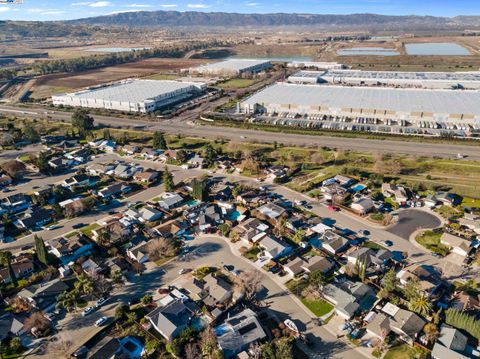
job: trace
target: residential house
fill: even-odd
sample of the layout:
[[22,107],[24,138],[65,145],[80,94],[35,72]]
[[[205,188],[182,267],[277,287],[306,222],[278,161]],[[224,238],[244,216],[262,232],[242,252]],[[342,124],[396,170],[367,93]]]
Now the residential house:
[[451,193],[447,192],[437,192],[435,196],[437,200],[443,204],[444,205],[450,206],[454,206],[458,204],[459,202],[459,197]]
[[471,357],[468,355],[466,350],[468,341],[468,337],[463,334],[457,329],[448,327],[445,324],[441,326],[440,335],[437,340],[432,350],[431,355],[433,359],[467,359]]
[[192,276],[188,276],[181,284],[181,288],[187,292],[190,299],[197,301],[201,300],[207,296],[208,294],[205,289],[205,285],[204,282]]
[[288,167],[283,166],[279,165],[273,165],[275,166],[270,166],[266,169],[267,179],[267,180],[272,182],[282,180],[286,178],[287,174]]
[[400,284],[400,287],[404,287],[411,280],[418,281],[421,291],[428,295],[432,295],[436,292],[437,288],[441,286],[443,282],[440,277],[429,268],[425,265],[414,264],[404,268],[397,272],[396,276],[399,280]]
[[334,270],[335,266],[335,264],[328,258],[321,256],[314,256],[307,259],[302,265],[302,269],[307,273],[311,273],[320,271],[321,273],[326,274],[330,273]]
[[257,242],[266,236],[266,232],[270,227],[256,218],[252,217],[240,222],[236,227],[234,227],[233,231],[239,234],[239,238],[243,241],[247,243],[253,242]]
[[160,207],[166,210],[171,210],[175,208],[180,206],[183,202],[184,200],[182,196],[174,192],[165,192],[159,197],[161,198],[157,203]]
[[145,184],[151,184],[155,182],[159,179],[160,174],[158,171],[150,170],[151,169],[144,171],[135,173],[134,177],[133,177],[136,182],[139,182]]
[[323,293],[326,300],[335,306],[336,313],[341,317],[347,320],[352,318],[360,309],[367,310],[370,308],[361,307],[363,303],[371,302],[376,293],[368,286],[360,282],[353,283],[348,281],[339,285],[329,284],[324,287]]
[[42,197],[46,199],[51,198],[49,197],[53,196],[53,188],[54,188],[53,184],[47,184],[42,186],[41,186],[35,190],[34,194],[37,196]]
[[426,323],[424,319],[413,312],[399,308],[391,303],[387,303],[382,309],[382,313],[383,312],[389,316],[390,327],[392,331],[396,333],[401,339],[411,345],[417,339],[418,335],[421,331]]
[[66,179],[62,182],[62,186],[69,189],[73,191],[77,189],[85,188],[91,185],[92,184],[92,180],[91,179],[88,175],[84,174],[77,174],[73,176]]
[[147,320],[152,324],[153,328],[169,341],[176,337],[185,329],[190,325],[193,314],[192,310],[186,305],[182,299],[174,298],[171,302],[163,306],[158,307],[146,315]]
[[160,155],[163,151],[159,150],[157,150],[147,147],[145,147],[141,150],[140,155],[146,159],[154,159]]
[[182,234],[189,228],[189,224],[185,221],[182,221],[175,219],[162,223],[153,229],[154,233],[161,236],[165,238],[172,238],[178,235]]
[[59,279],[55,279],[48,282],[44,283],[37,284],[26,287],[17,294],[17,296],[25,299],[33,306],[38,310],[45,312],[49,312],[55,308],[58,296],[65,291],[69,289],[68,285]]
[[223,353],[226,358],[231,358],[243,351],[264,340],[267,336],[256,316],[255,312],[250,309],[245,309],[242,311],[229,317],[220,326],[222,330],[216,330],[218,344]]
[[203,299],[204,303],[212,307],[219,306],[224,306],[232,297],[233,291],[232,286],[219,276],[208,274],[204,279],[204,290],[208,295]]
[[349,246],[348,240],[344,237],[331,230],[327,230],[322,237],[322,241],[321,245],[323,249],[330,253],[334,255],[338,254],[346,250]]
[[321,193],[323,194],[325,199],[330,201],[334,200],[337,202],[342,202],[345,197],[347,193],[347,191],[344,187],[337,183],[334,179],[330,179],[323,182],[322,186],[320,189]]
[[375,313],[375,317],[369,322],[365,328],[370,335],[375,337],[382,341],[384,340],[391,331],[390,324],[390,320],[388,316],[382,313]]
[[452,252],[457,254],[463,257],[467,257],[469,255],[473,248],[470,241],[460,237],[453,235],[449,233],[443,233],[439,241],[450,248]]
[[198,218],[198,223],[199,229],[203,232],[207,232],[221,224],[224,223],[223,216],[222,208],[226,214],[225,209],[215,205],[210,205],[202,210]]
[[138,244],[131,248],[127,249],[126,253],[128,257],[142,264],[148,261],[149,260],[148,251],[148,246],[149,242],[142,242]]
[[38,228],[43,226],[48,223],[52,221],[52,211],[46,209],[42,207],[35,207],[27,210],[23,215],[23,216],[18,219],[16,223],[17,224],[25,229],[30,230]]
[[480,310],[480,295],[466,292],[462,291],[455,294],[451,307],[456,309],[460,311],[469,311],[474,312]]
[[47,245],[49,249],[49,252],[56,256],[63,264],[67,264],[75,261],[80,257],[89,255],[93,249],[93,245],[85,235],[81,234],[75,234],[74,236],[67,238],[62,237],[57,239],[53,239],[47,242]]
[[98,191],[97,195],[102,198],[109,199],[115,196],[123,195],[131,191],[131,187],[128,183],[124,182],[117,182],[102,189]]
[[66,158],[77,162],[78,163],[82,163],[87,162],[90,158],[92,154],[91,148],[85,147],[85,148],[81,148],[65,154]]
[[271,220],[278,220],[282,215],[286,214],[286,210],[282,207],[276,203],[272,202],[270,202],[258,208],[257,207],[257,211],[261,213],[267,218]]
[[86,169],[88,174],[92,175],[93,176],[102,176],[114,170],[115,166],[114,164],[100,163],[94,163],[86,167]]
[[429,208],[433,208],[436,207],[439,202],[435,195],[429,194],[423,200],[424,205]]
[[3,199],[2,203],[2,207],[11,213],[16,213],[24,210],[28,208],[30,203],[30,197],[22,193],[16,193],[18,194],[13,194]]
[[[30,258],[24,257],[22,258],[17,258],[12,261],[11,265],[16,279],[21,279],[30,276],[34,271],[34,266],[33,262]],[[11,283],[11,279],[9,271],[7,267],[2,267],[4,268],[0,268],[0,282],[6,284]]]
[[196,154],[194,156],[187,161],[187,164],[194,168],[203,168],[205,159],[201,156],[202,155]]
[[11,313],[3,313],[0,317],[0,341],[2,341],[10,336],[19,336],[24,333],[24,327],[23,318],[22,318]]
[[137,210],[137,209],[132,208],[128,209],[125,213],[126,216],[134,220],[138,220],[141,222],[151,222],[156,221],[162,217],[163,213],[154,208],[149,206],[145,206]]
[[382,194],[386,197],[395,199],[393,200],[400,205],[404,205],[408,200],[409,198],[406,190],[403,186],[399,186],[394,184],[386,183],[382,183],[382,188],[381,186]]
[[351,205],[352,210],[353,210],[360,215],[365,215],[372,211],[374,208],[374,203],[372,199],[367,197],[363,197],[358,200],[353,202]]
[[300,274],[304,271],[303,265],[307,263],[300,257],[297,257],[283,265],[283,269],[291,276],[294,277]]
[[[140,169],[135,166],[123,163],[119,163],[111,172],[115,177],[125,180],[128,180],[132,178],[139,170]],[[111,173],[110,172],[106,174]]]
[[94,277],[95,275],[99,274],[103,270],[101,266],[96,263],[93,259],[89,258],[81,264],[82,270],[89,275]]
[[347,188],[351,186],[357,182],[356,180],[350,177],[339,174],[334,177],[334,180],[342,186],[342,187]]
[[310,232],[316,233],[322,235],[327,231],[332,231],[333,229],[334,228],[321,222],[319,223],[318,223],[309,229]]
[[132,145],[125,145],[122,147],[122,151],[126,154],[129,155],[134,155],[134,154],[139,152],[140,150],[138,146]]
[[265,256],[273,260],[278,259],[288,254],[292,251],[292,247],[287,244],[281,240],[272,238],[269,236],[264,236],[259,243],[259,245],[264,251]]
[[465,213],[463,217],[459,219],[459,223],[463,226],[468,228],[472,230],[478,234],[480,234],[480,215],[472,213]]
[[376,270],[384,269],[393,256],[391,252],[387,250],[381,249],[377,251],[366,247],[361,247],[349,252],[345,254],[348,263],[352,266],[361,265],[365,265],[366,270],[372,266]]

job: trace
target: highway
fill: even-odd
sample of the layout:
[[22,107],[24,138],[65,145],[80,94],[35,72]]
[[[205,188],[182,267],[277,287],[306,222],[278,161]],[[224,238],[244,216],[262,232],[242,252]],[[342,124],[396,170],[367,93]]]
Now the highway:
[[[171,134],[181,134],[187,136],[202,137],[212,139],[227,139],[241,142],[278,143],[295,146],[325,146],[333,148],[363,152],[402,154],[420,156],[435,156],[445,158],[455,158],[460,153],[470,160],[480,160],[480,147],[472,145],[464,145],[440,143],[426,143],[409,141],[407,136],[404,141],[400,140],[379,140],[359,138],[337,137],[325,135],[320,136],[314,135],[304,135],[244,129],[206,125],[196,125],[190,122],[198,117],[205,108],[205,105],[185,113],[174,119],[151,121],[147,119],[136,119],[121,117],[93,115],[96,123],[107,126],[130,128],[134,126],[144,126],[144,130],[153,131],[161,131]],[[70,121],[71,113],[56,110],[52,113],[44,114],[48,109],[40,107],[16,107],[1,105],[0,113],[32,118],[47,117],[57,121]]]

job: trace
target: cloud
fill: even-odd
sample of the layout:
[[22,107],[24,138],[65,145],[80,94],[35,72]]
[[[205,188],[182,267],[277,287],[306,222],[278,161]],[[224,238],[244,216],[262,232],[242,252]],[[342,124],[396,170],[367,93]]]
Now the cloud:
[[133,4],[125,5],[125,7],[138,8],[148,8],[152,7],[151,5],[147,4],[134,4],[136,3]]
[[47,10],[40,13],[43,15],[59,15],[64,14],[67,12],[60,10]]
[[70,5],[75,6],[87,6],[91,4],[91,2],[75,2],[77,3],[73,3]]
[[167,8],[174,8],[178,6],[175,4],[161,4],[157,6],[160,6],[158,7]]
[[5,6],[0,6],[0,13],[6,12],[10,10],[10,8]]
[[250,2],[245,4],[245,5],[249,7],[255,7],[261,4],[254,2]]
[[56,9],[52,9],[34,8],[27,8],[26,11],[28,13],[46,15],[58,15],[66,13],[64,12],[66,11]]
[[106,7],[114,5],[109,1],[96,1],[98,2],[89,3],[88,6],[93,7]]
[[201,9],[208,8],[209,6],[205,4],[188,4],[187,7],[190,8],[197,9]]

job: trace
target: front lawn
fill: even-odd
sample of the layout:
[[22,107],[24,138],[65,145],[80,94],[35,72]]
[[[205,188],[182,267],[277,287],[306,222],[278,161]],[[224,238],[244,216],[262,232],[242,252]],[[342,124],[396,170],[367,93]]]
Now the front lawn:
[[385,354],[384,359],[409,359],[424,358],[426,357],[422,350],[418,348],[415,348],[406,344],[402,344],[393,347]]
[[463,215],[463,211],[457,209],[453,207],[445,205],[443,205],[433,210],[436,212],[444,218],[448,220],[449,219],[453,217],[459,217]]
[[258,246],[253,245],[249,250],[244,253],[244,257],[252,261],[256,261],[257,259],[258,254],[262,251],[261,250]]
[[442,235],[442,232],[432,231],[434,230],[430,230],[422,233],[416,237],[416,240],[419,244],[435,253],[436,253],[442,256],[446,256],[449,251],[448,247],[440,243],[440,239]]
[[478,208],[480,208],[480,199],[475,199],[466,197],[464,198],[463,199],[461,205],[465,207]]
[[301,302],[308,308],[317,316],[320,317],[324,315],[325,315],[333,310],[333,306],[329,303],[323,300],[310,300],[305,298],[301,298]]
[[231,79],[224,82],[220,83],[216,86],[222,89],[232,89],[245,88],[250,86],[254,84],[258,80],[250,79]]

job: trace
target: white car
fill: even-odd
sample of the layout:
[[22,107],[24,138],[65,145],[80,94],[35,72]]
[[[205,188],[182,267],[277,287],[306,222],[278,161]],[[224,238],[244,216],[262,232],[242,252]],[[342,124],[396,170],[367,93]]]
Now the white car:
[[191,270],[187,268],[182,268],[181,270],[180,268],[179,275],[180,275],[190,272]]
[[108,319],[106,316],[102,316],[102,317],[98,319],[95,323],[95,326],[98,327],[102,326]]
[[86,316],[91,313],[94,309],[94,307],[88,307],[83,310],[81,315],[84,316]]
[[105,303],[109,298],[100,298],[100,299],[96,301],[95,306],[95,307],[99,307]]

